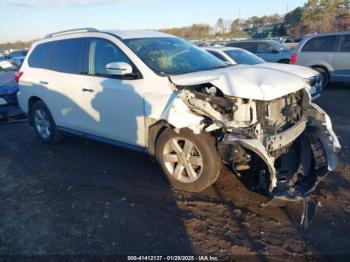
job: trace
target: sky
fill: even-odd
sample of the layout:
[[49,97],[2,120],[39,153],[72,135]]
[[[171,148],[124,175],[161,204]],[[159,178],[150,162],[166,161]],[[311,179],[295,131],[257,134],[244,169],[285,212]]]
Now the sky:
[[156,29],[185,26],[195,23],[207,23],[214,25],[219,17],[232,20],[239,17],[244,19],[255,15],[260,16],[276,13],[285,14],[287,9],[291,10],[304,4],[307,0],[0,0],[1,19],[0,26],[0,43],[20,40],[25,41],[41,38],[50,33],[71,28],[92,27],[99,29]]

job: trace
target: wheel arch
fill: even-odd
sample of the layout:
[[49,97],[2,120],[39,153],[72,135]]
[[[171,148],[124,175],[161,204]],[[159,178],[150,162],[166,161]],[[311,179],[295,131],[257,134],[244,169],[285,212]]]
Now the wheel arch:
[[147,146],[147,150],[150,156],[155,156],[155,150],[157,141],[159,137],[166,129],[170,128],[174,128],[174,127],[164,120],[160,120],[153,124],[148,127]]
[[29,117],[28,117],[30,125],[34,124],[32,122],[31,114],[32,108],[35,103],[39,101],[43,101],[41,102],[45,103],[42,99],[36,96],[33,96],[29,98],[28,103],[28,115]]
[[326,74],[327,73],[329,81],[331,81],[331,72],[330,74],[331,69],[325,65],[318,64],[314,65],[313,65],[309,67],[315,70],[317,69],[315,68],[319,68],[325,70]]

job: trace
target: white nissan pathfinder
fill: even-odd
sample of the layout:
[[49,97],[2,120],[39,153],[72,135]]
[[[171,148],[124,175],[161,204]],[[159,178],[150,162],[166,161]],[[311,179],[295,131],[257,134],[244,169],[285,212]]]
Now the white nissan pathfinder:
[[89,28],[58,32],[34,43],[16,77],[19,82],[18,100],[21,107],[26,113],[39,139],[48,144],[54,144],[62,140],[64,133],[70,133],[145,152],[155,156],[170,183],[177,189],[193,192],[201,191],[215,182],[219,175],[222,162],[228,166],[244,181],[249,181],[248,187],[268,195],[271,199],[288,200],[299,200],[308,195],[325,176],[336,167],[337,155],[341,147],[332,129],[331,120],[321,108],[311,102],[307,83],[300,77],[280,70],[246,65],[231,66],[180,38],[159,32],[149,31],[104,31]]

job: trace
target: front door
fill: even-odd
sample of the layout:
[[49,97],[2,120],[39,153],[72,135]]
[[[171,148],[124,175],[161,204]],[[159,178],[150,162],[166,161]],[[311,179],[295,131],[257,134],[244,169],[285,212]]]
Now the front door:
[[96,136],[132,145],[141,146],[145,146],[144,113],[145,106],[143,96],[144,81],[138,77],[133,78],[129,77],[114,76],[107,74],[106,65],[113,62],[125,62],[133,65],[128,58],[115,44],[108,40],[99,38],[93,38],[89,40],[88,54],[89,72],[85,82],[88,85],[82,89],[82,96],[81,105],[89,115],[88,121],[86,121],[85,128],[86,132]]

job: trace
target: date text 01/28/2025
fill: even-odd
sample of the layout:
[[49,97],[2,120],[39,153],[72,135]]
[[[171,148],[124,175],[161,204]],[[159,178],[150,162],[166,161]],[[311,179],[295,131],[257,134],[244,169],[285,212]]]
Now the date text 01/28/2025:
[[214,256],[208,256],[204,255],[206,256],[129,256],[127,257],[128,261],[218,261],[218,257]]

